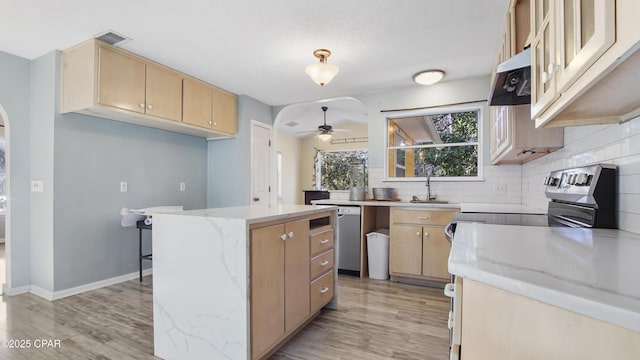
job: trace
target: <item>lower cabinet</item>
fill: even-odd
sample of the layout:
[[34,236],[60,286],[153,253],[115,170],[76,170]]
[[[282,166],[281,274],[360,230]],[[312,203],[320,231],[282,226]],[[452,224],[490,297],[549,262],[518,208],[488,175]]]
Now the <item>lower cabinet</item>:
[[461,320],[455,323],[461,326],[460,358],[467,360],[527,359],[637,359],[640,352],[640,333],[580,314],[474,281],[464,279],[463,283]]
[[452,219],[456,211],[448,209],[443,211],[402,209],[392,208],[391,213],[390,238],[390,259],[389,269],[392,276],[406,276],[447,281],[449,277],[447,262],[450,250],[450,245],[444,234],[444,228]]
[[[251,359],[261,359],[273,352],[279,344],[303,325],[321,308],[331,301],[334,295],[334,252],[333,248],[334,238],[333,224],[313,227],[313,219],[306,218],[300,220],[251,229],[250,309]],[[330,214],[323,214],[327,221],[331,222]]]

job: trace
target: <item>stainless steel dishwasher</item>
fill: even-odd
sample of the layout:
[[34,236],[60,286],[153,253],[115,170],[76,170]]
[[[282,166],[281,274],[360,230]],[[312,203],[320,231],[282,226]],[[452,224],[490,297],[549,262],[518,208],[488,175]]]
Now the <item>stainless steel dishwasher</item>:
[[360,276],[361,243],[361,210],[360,206],[338,206],[338,225],[339,229],[338,236],[338,273]]

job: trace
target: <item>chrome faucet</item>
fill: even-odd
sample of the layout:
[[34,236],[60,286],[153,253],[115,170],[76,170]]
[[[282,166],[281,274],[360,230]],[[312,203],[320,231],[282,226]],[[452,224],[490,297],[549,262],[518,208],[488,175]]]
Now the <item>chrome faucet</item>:
[[432,175],[433,177],[433,172],[434,168],[433,165],[429,165],[428,168],[426,182],[425,186],[427,187],[427,200],[435,200],[436,198],[436,196],[431,197],[431,192],[430,179]]

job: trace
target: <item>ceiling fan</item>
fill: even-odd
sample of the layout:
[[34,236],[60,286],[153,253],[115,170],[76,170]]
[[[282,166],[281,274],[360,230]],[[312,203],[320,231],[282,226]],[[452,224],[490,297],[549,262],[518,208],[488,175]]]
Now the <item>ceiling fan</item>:
[[323,124],[318,126],[316,130],[298,132],[299,134],[304,133],[315,132],[317,131],[320,139],[327,142],[335,131],[347,131],[340,129],[335,129],[330,125],[327,124],[326,119],[326,114],[328,107],[323,105],[321,108],[323,112]]

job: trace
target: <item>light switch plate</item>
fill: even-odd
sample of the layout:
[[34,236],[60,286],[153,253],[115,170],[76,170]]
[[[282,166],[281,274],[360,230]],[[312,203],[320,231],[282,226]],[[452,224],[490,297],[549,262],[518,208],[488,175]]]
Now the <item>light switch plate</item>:
[[179,185],[179,190],[182,192],[186,191],[186,184],[185,182],[181,182]]
[[128,190],[128,185],[126,181],[121,181],[120,184],[120,192],[127,192]]
[[31,183],[31,192],[43,192],[43,181],[41,180],[32,180]]

